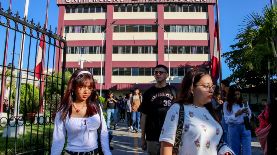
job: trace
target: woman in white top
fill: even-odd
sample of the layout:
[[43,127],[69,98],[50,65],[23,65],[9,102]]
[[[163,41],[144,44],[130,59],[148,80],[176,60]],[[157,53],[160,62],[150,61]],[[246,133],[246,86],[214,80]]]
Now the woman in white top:
[[161,133],[159,141],[161,142],[161,155],[172,155],[173,147],[175,142],[177,125],[178,124],[179,114],[180,105],[184,106],[184,124],[181,137],[181,141],[178,154],[183,155],[232,155],[233,153],[231,149],[227,145],[220,141],[223,133],[222,128],[216,115],[212,107],[211,100],[215,87],[211,78],[210,74],[200,71],[196,70],[192,70],[186,74],[183,80],[178,102],[180,104],[173,104],[167,113],[166,117]]
[[227,97],[227,102],[224,103],[223,109],[225,122],[227,123],[228,127],[228,143],[233,150],[236,154],[237,155],[251,155],[251,132],[250,127],[248,130],[250,117],[251,115],[251,111],[247,103],[243,101],[240,91],[239,87],[235,86],[237,85],[234,85],[230,86],[229,91]]
[[[76,70],[73,74],[68,83],[66,91],[64,97],[58,110],[56,114],[54,128],[53,137],[53,141],[51,149],[51,155],[60,155],[62,152],[64,147],[66,136],[67,138],[67,143],[65,149],[65,155],[87,155],[85,154],[96,155],[98,152],[98,148],[102,146],[102,149],[105,155],[112,155],[109,148],[108,137],[108,132],[105,120],[102,113],[101,107],[95,103],[95,97],[92,97],[92,94],[95,90],[95,83],[92,75],[90,72],[83,70]],[[101,146],[98,146],[98,138],[100,138],[101,142]],[[100,137],[98,137],[98,131],[102,130],[100,134],[99,132]]]

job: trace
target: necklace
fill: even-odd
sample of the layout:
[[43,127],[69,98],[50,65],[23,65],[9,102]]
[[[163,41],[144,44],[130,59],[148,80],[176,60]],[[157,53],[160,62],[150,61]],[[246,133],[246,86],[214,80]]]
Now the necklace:
[[74,104],[76,103],[73,103],[73,106],[77,114],[78,113],[87,105],[85,104],[83,104],[83,106],[79,108],[76,108],[78,107]]

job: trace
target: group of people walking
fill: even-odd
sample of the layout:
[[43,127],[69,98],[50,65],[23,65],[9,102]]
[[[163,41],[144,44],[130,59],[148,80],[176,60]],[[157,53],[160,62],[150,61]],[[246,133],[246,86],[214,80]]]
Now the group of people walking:
[[242,98],[239,88],[234,86],[229,87],[229,83],[223,82],[221,87],[224,92],[218,92],[214,84],[210,75],[205,71],[195,69],[187,72],[182,82],[177,95],[177,89],[171,85],[166,83],[169,73],[168,68],[163,65],[157,65],[154,69],[154,76],[156,83],[141,95],[140,89],[135,89],[133,93],[128,93],[125,98],[115,99],[112,92],[108,93],[105,107],[107,114],[107,124],[103,114],[102,107],[97,100],[95,86],[95,82],[91,73],[84,70],[76,70],[69,81],[64,97],[56,114],[51,152],[52,155],[60,155],[64,148],[65,154],[74,155],[94,155],[98,154],[111,155],[109,144],[109,131],[113,116],[115,120],[114,124],[116,128],[117,121],[116,108],[119,104],[120,110],[118,112],[120,120],[125,120],[125,113],[126,111],[127,123],[130,131],[141,132],[141,146],[143,150],[147,151],[149,155],[171,155],[176,154],[183,155],[187,154],[192,155],[251,155],[251,132],[248,125],[251,115],[251,111],[249,105]]

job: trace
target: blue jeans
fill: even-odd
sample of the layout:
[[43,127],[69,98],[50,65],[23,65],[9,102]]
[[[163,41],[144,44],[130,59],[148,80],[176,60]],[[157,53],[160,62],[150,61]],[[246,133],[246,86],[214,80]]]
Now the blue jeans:
[[114,123],[116,123],[117,118],[116,109],[107,109],[107,128],[110,129],[111,117],[113,118]]
[[132,112],[132,125],[135,130],[139,130],[140,128],[140,112]]
[[231,148],[234,152],[237,155],[251,155],[251,132],[250,130],[246,130],[244,124],[228,124],[228,136],[229,144]]

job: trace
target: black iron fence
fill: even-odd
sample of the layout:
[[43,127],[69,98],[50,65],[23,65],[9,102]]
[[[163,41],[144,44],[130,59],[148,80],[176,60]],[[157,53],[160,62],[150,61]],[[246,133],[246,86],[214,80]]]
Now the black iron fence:
[[56,34],[56,30],[46,29],[46,26],[40,26],[40,24],[34,24],[34,22],[23,19],[17,14],[12,14],[10,10],[4,11],[1,7],[0,14],[0,84],[1,82],[0,93],[0,154],[49,154],[51,146],[53,127],[53,120],[55,112],[64,90],[65,72],[65,60],[66,42],[63,38]]

